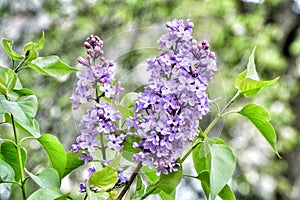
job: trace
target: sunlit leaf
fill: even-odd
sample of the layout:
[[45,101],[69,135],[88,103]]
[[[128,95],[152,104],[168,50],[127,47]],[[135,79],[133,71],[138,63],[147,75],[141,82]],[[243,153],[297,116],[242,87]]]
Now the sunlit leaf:
[[219,193],[220,193],[227,183],[232,176],[234,172],[236,164],[236,160],[235,156],[232,151],[227,145],[223,144],[216,144],[210,147],[211,153],[211,165],[209,173],[210,173],[210,199],[214,200]]
[[176,190],[174,190],[170,193],[165,193],[164,191],[160,191],[159,193],[159,197],[160,195],[161,199],[166,200],[175,200],[176,192]]
[[154,168],[149,168],[148,166],[144,166],[141,168],[141,172],[147,177],[150,182],[154,182],[158,181],[159,177],[156,173],[156,169]]
[[109,165],[102,169],[92,174],[88,182],[88,185],[93,185],[93,187],[97,188],[101,191],[107,191],[111,189],[115,184],[118,178],[118,167],[120,159],[120,156],[119,156],[114,160],[109,164]]
[[278,77],[274,79],[269,81],[259,81],[248,78],[245,79],[241,84],[239,89],[240,89],[241,94],[242,94],[246,97],[252,96],[256,94],[259,90],[266,86],[268,86],[272,85],[277,82],[277,80],[280,78]]
[[45,41],[44,32],[42,32],[42,35],[39,41],[36,45],[35,47],[37,51],[38,50],[39,50],[43,48]]
[[156,185],[157,189],[158,189],[165,192],[166,193],[171,193],[177,186],[180,182],[182,178],[182,167],[180,166],[178,170],[178,171],[173,172],[166,175],[165,174],[161,174],[159,179],[159,183]]
[[[27,200],[42,200],[40,199],[47,200],[53,200],[63,196],[65,196],[65,195],[61,193],[61,191],[57,188],[42,188],[36,191],[32,194],[29,196]],[[65,198],[66,200],[66,197]]]
[[[18,156],[17,149],[16,147],[13,143],[9,142],[4,142],[2,143],[1,144],[1,153],[3,156],[4,157],[4,161],[10,165],[13,169],[15,173],[15,179],[16,181],[20,180],[21,176],[20,166]],[[27,155],[24,149],[22,148],[21,148],[22,166],[25,167],[26,159]]]
[[69,151],[69,152],[66,153],[67,159],[67,161],[63,177],[67,175],[72,171],[77,168],[83,165],[84,163],[84,161],[83,160],[79,160],[79,158],[81,155],[81,153],[79,152],[75,154],[75,153]]
[[46,151],[50,161],[51,166],[58,171],[60,179],[61,178],[62,178],[64,174],[66,166],[67,161],[67,157],[63,146],[58,139],[54,136],[50,134],[42,134],[38,139],[38,140]]
[[60,188],[60,180],[58,172],[53,168],[47,168],[40,173],[36,175],[33,174],[27,170],[26,169],[26,173],[32,178],[32,180],[42,188]]
[[250,55],[246,70],[239,74],[236,78],[234,82],[234,85],[240,92],[242,94],[246,97],[252,96],[259,92],[263,87],[272,85],[273,84],[280,78],[278,77],[272,80],[266,81],[260,81],[259,77],[257,73],[254,58],[255,48],[254,48],[251,55]]
[[120,104],[121,105],[127,108],[129,108],[134,107],[134,103],[138,97],[138,93],[134,92],[130,92],[128,93],[121,99]]
[[12,183],[1,183],[4,181],[14,181],[14,178],[15,174],[13,168],[7,163],[3,160],[0,159],[0,182],[1,186],[0,195],[1,200],[8,200],[10,196],[11,190]]
[[141,138],[140,137],[136,137],[131,135],[127,135],[123,143],[124,147],[122,151],[122,156],[126,159],[130,161],[132,161],[132,158],[133,154],[137,153],[141,150],[140,149],[134,148],[133,145],[134,142],[138,142],[137,143],[141,141]]
[[218,196],[222,199],[225,200],[236,200],[236,198],[233,192],[229,186],[227,185],[225,185],[225,186],[219,194]]
[[12,70],[8,68],[2,67],[0,65],[0,93],[2,93],[4,95],[8,96],[9,92],[13,89],[15,85],[17,80],[17,76],[15,72]]
[[3,39],[2,42],[3,47],[9,57],[13,60],[20,60],[24,58],[23,56],[19,54],[14,51],[13,50],[12,48],[13,44],[13,40],[7,39]]
[[208,170],[204,171],[203,171],[198,175],[198,179],[201,181],[201,185],[203,190],[205,194],[207,199],[209,198],[210,190],[210,175]]
[[[32,95],[28,96],[26,96],[19,98],[17,102],[8,101],[8,100],[1,98],[0,99],[0,108],[1,110],[5,109],[5,113],[9,113],[13,115],[16,123],[17,127],[29,134],[35,137],[39,137],[40,135],[38,123],[34,118],[35,115],[37,110],[37,101],[36,96]],[[11,123],[11,117],[6,115],[6,121]]]
[[110,194],[107,192],[99,192],[95,193],[91,191],[88,191],[88,200],[110,200]]
[[36,44],[32,42],[30,42],[26,44],[23,51],[25,56],[25,62],[29,62],[28,63],[37,58],[38,57],[38,53],[36,48]]
[[254,57],[255,51],[256,48],[254,48],[249,58],[247,66],[247,71],[246,78],[251,78],[251,79],[259,81],[259,79],[256,69]]
[[276,153],[278,154],[278,152],[276,146],[276,133],[273,127],[269,121],[271,120],[271,117],[267,110],[262,107],[255,104],[248,104],[250,105],[246,105],[243,109],[239,111],[239,113],[249,119],[256,127],[267,141],[271,146]]
[[28,63],[28,66],[33,69],[42,74],[50,76],[62,76],[72,72],[76,72],[78,70],[74,68],[61,61],[58,56],[49,56],[47,57],[39,57],[31,62],[32,63]]
[[209,148],[207,144],[203,142],[203,143],[198,144],[198,146],[193,150],[192,154],[194,165],[194,167],[197,173],[198,174],[203,173],[201,172],[209,170],[210,166],[210,152]]

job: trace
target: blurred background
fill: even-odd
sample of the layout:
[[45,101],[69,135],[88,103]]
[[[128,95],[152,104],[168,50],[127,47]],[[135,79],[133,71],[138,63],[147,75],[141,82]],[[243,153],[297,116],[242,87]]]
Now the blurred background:
[[[235,115],[229,115],[211,134],[219,135],[231,146],[237,157],[238,164],[230,184],[235,192],[237,199],[248,200],[252,199],[275,200],[300,199],[300,69],[300,0],[294,0],[176,0],[101,0],[0,0],[0,38],[9,38],[15,41],[14,45],[16,52],[21,52],[24,45],[30,41],[38,41],[43,30],[47,41],[40,55],[58,54],[63,61],[74,67],[79,67],[76,60],[80,56],[85,57],[84,40],[92,33],[98,35],[103,40],[106,57],[117,62],[116,78],[120,80],[127,91],[134,91],[147,82],[147,75],[144,71],[145,67],[145,60],[158,54],[156,42],[162,34],[166,32],[165,23],[175,18],[190,19],[195,25],[193,36],[198,40],[208,40],[217,56],[219,70],[210,89],[213,98],[223,97],[218,101],[222,106],[234,93],[233,82],[236,75],[245,69],[251,51],[256,46],[256,62],[258,73],[263,81],[280,76],[280,80],[275,85],[262,90],[255,98],[242,99],[233,106],[237,108],[246,102],[253,102],[265,106],[271,113],[273,126],[277,132],[279,152],[282,158],[277,157],[255,128],[248,122]],[[78,134],[78,115],[73,113],[70,99],[76,79],[75,73],[59,79],[42,76],[29,70],[23,70],[21,76],[24,86],[33,89],[39,99],[39,110],[37,116],[42,132],[56,135],[68,151]],[[204,199],[199,183],[186,177],[177,191],[177,199]],[[46,159],[41,156],[40,146],[32,142],[28,142],[28,169],[33,172],[38,172],[43,166],[47,166]],[[82,179],[81,174],[77,171],[64,180],[68,186],[65,191],[73,191],[72,196],[79,199],[77,179]],[[9,66],[10,62],[1,47],[0,52],[0,65]],[[12,195],[11,199],[18,199],[17,192]],[[0,130],[3,134],[6,127],[2,126]],[[209,122],[214,112],[207,119]],[[33,190],[35,185],[31,182]]]

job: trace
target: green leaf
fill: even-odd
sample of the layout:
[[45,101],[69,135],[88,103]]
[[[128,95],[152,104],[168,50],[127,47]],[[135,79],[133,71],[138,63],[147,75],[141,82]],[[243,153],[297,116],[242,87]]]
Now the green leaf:
[[221,197],[221,199],[226,200],[236,200],[236,198],[230,187],[226,184],[225,186],[219,194],[219,197]]
[[19,97],[27,96],[34,95],[35,95],[33,91],[29,89],[25,88],[21,88],[23,89],[14,89],[12,92],[16,93],[18,96]]
[[101,191],[107,191],[113,188],[118,178],[118,169],[120,158],[120,156],[119,156],[114,160],[106,167],[92,174],[89,180],[87,185],[93,185],[93,187],[97,188]]
[[158,181],[159,180],[159,176],[156,175],[156,169],[154,168],[149,168],[148,166],[144,166],[141,168],[141,172],[147,177],[149,181],[153,183]]
[[211,157],[210,178],[210,199],[214,200],[216,197],[227,183],[232,176],[234,172],[236,164],[236,160],[235,156],[229,146],[222,144],[216,144],[210,147],[211,153]]
[[28,63],[28,66],[33,69],[42,74],[50,76],[62,76],[72,72],[76,72],[78,70],[72,67],[71,67],[60,60],[58,56],[49,56],[47,57],[39,57],[31,62],[32,63]]
[[4,100],[6,100],[5,96],[1,94],[0,95],[0,115],[2,115],[6,113],[7,113],[7,111],[5,107],[3,106],[1,102]]
[[39,50],[43,48],[45,41],[44,32],[42,32],[42,35],[39,41],[35,46],[36,50]]
[[40,173],[41,174],[35,175],[31,173],[27,170],[26,171],[27,174],[31,177],[34,182],[38,184],[41,188],[60,188],[60,180],[58,172],[53,168],[48,168],[44,170]]
[[[37,100],[35,96],[33,95],[29,95],[31,96],[26,96],[19,98],[17,102],[12,102],[2,98],[0,98],[0,104],[1,109],[5,109],[6,113],[10,113],[13,115],[17,125],[17,127],[29,134],[35,137],[39,137],[40,133],[38,123],[34,118],[35,115],[37,110]],[[6,117],[6,121],[11,123],[11,119],[10,117]]]
[[121,105],[117,105],[117,109],[120,113],[122,116],[122,120],[125,121],[126,121],[127,118],[135,116],[134,115],[134,113],[132,109],[126,107]]
[[246,78],[247,70],[245,70],[239,74],[238,75],[235,80],[234,82],[234,86],[238,89],[240,88],[240,86],[245,79]]
[[20,60],[24,58],[22,55],[20,55],[14,51],[13,50],[12,48],[13,44],[13,40],[7,39],[3,39],[2,42],[3,47],[9,57],[13,60]]
[[100,192],[96,193],[89,191],[88,194],[88,200],[110,200],[110,196],[108,192]]
[[276,146],[276,133],[273,127],[269,121],[271,120],[271,117],[267,110],[262,107],[255,104],[248,104],[250,105],[246,105],[243,109],[239,111],[239,114],[243,115],[253,123],[263,136],[271,146],[275,152],[277,155],[278,153]]
[[31,194],[27,200],[54,200],[63,196],[64,196],[58,188],[42,188],[38,190],[32,194]]
[[203,173],[201,172],[209,170],[210,166],[210,151],[208,146],[207,143],[199,143],[197,147],[193,150],[192,155],[193,160],[194,164],[194,167],[197,173],[198,174]]
[[0,179],[6,181],[14,181],[15,173],[14,174],[14,169],[7,163],[3,160],[0,160]]
[[207,199],[209,198],[210,190],[210,176],[209,171],[202,171],[198,176],[197,178],[201,181],[201,185],[203,190],[205,194]]
[[274,79],[269,81],[259,81],[248,78],[245,79],[241,84],[239,89],[240,89],[241,94],[242,94],[246,97],[252,96],[256,94],[260,89],[266,86],[268,86],[272,85],[277,82],[277,80],[280,78],[278,77]]
[[50,134],[44,134],[39,137],[38,140],[46,151],[50,161],[51,166],[55,169],[56,169],[59,174],[59,177],[62,178],[64,174],[66,166],[67,161],[67,157],[63,146],[58,139],[54,136]]
[[30,95],[28,96],[23,96],[18,99],[17,102],[20,107],[24,113],[25,113],[26,117],[30,119],[35,117],[37,112],[38,107],[38,103],[37,98],[35,95]]
[[139,173],[136,178],[137,178],[136,181],[136,188],[135,193],[138,194],[143,194],[145,190],[145,186],[142,181],[141,175]]
[[249,58],[247,66],[247,73],[246,78],[251,78],[251,79],[259,81],[259,79],[256,69],[254,57],[255,51],[256,48],[254,48]]
[[165,193],[164,191],[160,191],[159,194],[162,200],[175,200],[176,192],[176,190],[174,190],[170,193]]
[[38,53],[36,48],[36,44],[32,42],[30,42],[26,44],[23,51],[25,56],[25,62],[28,63],[34,60],[38,57]]
[[141,138],[140,137],[136,137],[131,135],[127,135],[123,143],[124,147],[122,151],[122,156],[126,159],[130,161],[132,161],[132,157],[134,154],[139,152],[140,150],[141,149],[133,148],[133,143],[136,142],[137,142],[137,143],[141,141]]
[[70,172],[79,167],[83,165],[84,163],[84,161],[83,160],[79,160],[80,155],[81,157],[81,152],[76,153],[76,154],[70,151],[66,153],[67,161],[63,177],[64,177],[70,173]]
[[249,58],[248,64],[247,65],[247,69],[241,73],[237,76],[234,82],[234,85],[240,92],[242,94],[246,97],[252,96],[256,94],[260,89],[266,86],[269,86],[275,83],[279,78],[279,77],[276,78],[272,80],[266,81],[260,81],[259,77],[257,73],[254,58],[255,48],[254,48]]
[[38,50],[39,50],[43,47],[45,40],[44,35],[44,31],[41,38],[37,44],[33,42],[30,42],[25,45],[23,52],[25,56],[25,60],[28,64],[29,63],[34,60],[38,57]]
[[15,174],[13,169],[9,164],[2,160],[0,160],[0,182],[1,186],[0,195],[1,200],[8,200],[11,192],[11,188],[12,184],[10,183],[2,183],[2,181],[14,181],[14,178]]
[[160,183],[156,184],[157,189],[163,191],[168,194],[173,192],[177,186],[180,182],[182,178],[182,166],[180,166],[178,170],[178,171],[173,172],[166,175],[165,174],[161,174],[160,177],[159,182]]
[[[14,170],[15,174],[15,180],[18,181],[19,181],[21,177],[21,173],[20,168],[18,157],[16,146],[13,143],[9,142],[3,142],[1,145],[1,153],[3,156],[4,157],[4,161],[10,165]],[[24,149],[22,148],[21,148],[22,166],[25,167],[26,159],[27,155]]]
[[138,97],[138,93],[134,92],[130,92],[128,93],[121,99],[120,104],[122,106],[127,107],[125,108],[130,108],[134,107],[134,104]]
[[2,93],[4,95],[8,96],[9,92],[13,89],[15,85],[17,80],[17,76],[15,72],[12,70],[8,68],[2,67],[0,65],[0,93]]

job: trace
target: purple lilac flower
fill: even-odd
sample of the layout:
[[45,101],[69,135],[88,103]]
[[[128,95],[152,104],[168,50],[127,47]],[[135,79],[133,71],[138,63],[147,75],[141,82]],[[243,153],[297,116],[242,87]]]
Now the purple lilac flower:
[[[85,164],[94,159],[92,155],[98,149],[102,148],[102,153],[107,147],[114,150],[119,151],[124,148],[122,144],[126,136],[125,134],[115,135],[119,129],[117,126],[117,122],[121,120],[121,116],[115,107],[118,103],[118,99],[121,91],[123,90],[120,82],[116,82],[113,77],[113,72],[111,68],[115,65],[113,62],[107,60],[103,57],[104,53],[102,49],[103,45],[103,41],[97,36],[92,35],[83,43],[87,50],[87,58],[85,59],[81,57],[78,58],[78,62],[86,68],[82,71],[77,73],[77,77],[78,79],[75,90],[71,98],[73,105],[73,109],[78,109],[83,104],[90,102],[92,102],[91,106],[82,117],[79,126],[81,127],[80,134],[76,139],[76,143],[72,145],[71,152],[76,153],[82,150],[82,155],[78,158],[84,161]],[[86,192],[86,185],[90,176],[97,170],[94,168],[89,168],[89,176],[84,182],[80,184],[80,192]],[[119,168],[119,178],[116,184],[121,184],[127,182],[128,178],[123,175],[122,168]],[[104,147],[99,141],[99,136],[108,140]],[[109,162],[103,161],[101,165],[106,166]],[[108,103],[107,99],[115,104]]]
[[[85,67],[83,71],[77,73],[78,82],[77,81],[75,90],[71,98],[74,109],[78,109],[81,105],[92,102],[91,106],[82,117],[80,124],[80,134],[76,140],[76,144],[73,144],[71,150],[75,153],[83,149],[80,159],[85,161],[86,164],[93,159],[92,154],[98,149],[107,147],[100,147],[98,137],[98,136],[108,139],[107,146],[115,150],[120,150],[123,148],[122,143],[126,136],[125,135],[115,136],[114,134],[119,130],[116,124],[121,118],[121,116],[114,106],[118,104],[119,93],[123,90],[121,87],[121,83],[114,80],[112,68],[114,63],[105,59],[103,49],[102,51],[103,41],[97,36],[92,35],[83,43],[87,51],[87,55],[86,59],[79,57],[77,61]],[[114,105],[106,101],[107,99],[114,100]]]
[[[96,171],[95,167],[90,167],[88,170],[88,175],[87,179],[84,180],[84,182],[80,183],[80,192],[82,193],[86,192],[86,185],[88,181],[92,174],[94,174]],[[92,189],[92,186],[89,187]]]
[[211,52],[209,44],[205,41],[198,43],[192,36],[193,23],[188,20],[184,24],[183,20],[174,20],[165,24],[170,31],[158,40],[159,50],[165,49],[160,55],[148,61],[148,70],[152,72],[149,81],[149,85],[145,87],[145,91],[139,94],[138,100],[135,104],[135,116],[127,120],[130,131],[142,138],[141,142],[132,144],[134,148],[138,148],[142,151],[133,155],[133,161],[140,161],[145,165],[156,168],[158,174],[162,173],[166,174],[170,172],[177,171],[179,167],[178,159],[182,156],[182,150],[185,144],[194,140],[198,133],[199,120],[210,111],[209,100],[206,92],[209,82],[212,78],[213,72],[217,70],[215,54]]

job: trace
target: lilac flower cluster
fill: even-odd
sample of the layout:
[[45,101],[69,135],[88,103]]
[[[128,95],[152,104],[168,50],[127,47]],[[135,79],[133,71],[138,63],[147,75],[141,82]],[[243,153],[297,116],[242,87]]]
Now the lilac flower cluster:
[[[117,151],[121,150],[124,146],[122,144],[126,136],[124,134],[118,135],[114,134],[119,130],[116,124],[121,118],[120,114],[107,100],[114,100],[114,104],[117,106],[119,95],[122,90],[120,82],[114,83],[112,67],[115,65],[103,57],[104,53],[102,49],[103,45],[103,41],[97,36],[92,35],[83,43],[87,50],[87,58],[85,59],[81,57],[78,58],[78,62],[84,66],[86,69],[76,74],[78,79],[75,90],[71,98],[74,109],[78,109],[84,103],[92,102],[92,106],[88,109],[82,118],[80,124],[81,129],[80,134],[76,139],[76,144],[72,144],[72,152],[76,153],[82,149],[82,154],[79,159],[85,161],[85,164],[88,164],[90,160],[94,160],[92,155],[98,148],[105,152],[106,147],[110,148]],[[87,180],[79,186],[81,191],[85,193],[86,184]],[[105,138],[107,141],[107,146],[103,146],[103,144],[99,144],[99,139]],[[94,170],[94,168],[89,168],[89,178]],[[124,180],[122,172],[120,173],[122,180]],[[102,156],[105,160],[105,155]],[[96,62],[100,60],[97,64]]]
[[152,72],[149,81],[149,85],[145,87],[145,91],[139,94],[138,100],[135,104],[135,116],[128,120],[129,130],[142,138],[141,142],[134,143],[134,147],[142,150],[138,153],[134,154],[133,160],[137,162],[140,161],[145,165],[156,168],[158,174],[162,173],[166,174],[170,172],[178,170],[179,164],[178,160],[182,155],[182,150],[185,144],[194,140],[198,133],[199,120],[210,111],[209,100],[206,92],[209,82],[212,78],[213,72],[217,70],[215,54],[211,52],[209,44],[205,41],[198,43],[192,36],[193,23],[188,20],[184,24],[183,20],[174,20],[165,24],[170,31],[161,37],[158,42],[160,50],[165,49],[160,55],[148,61],[148,70]]

